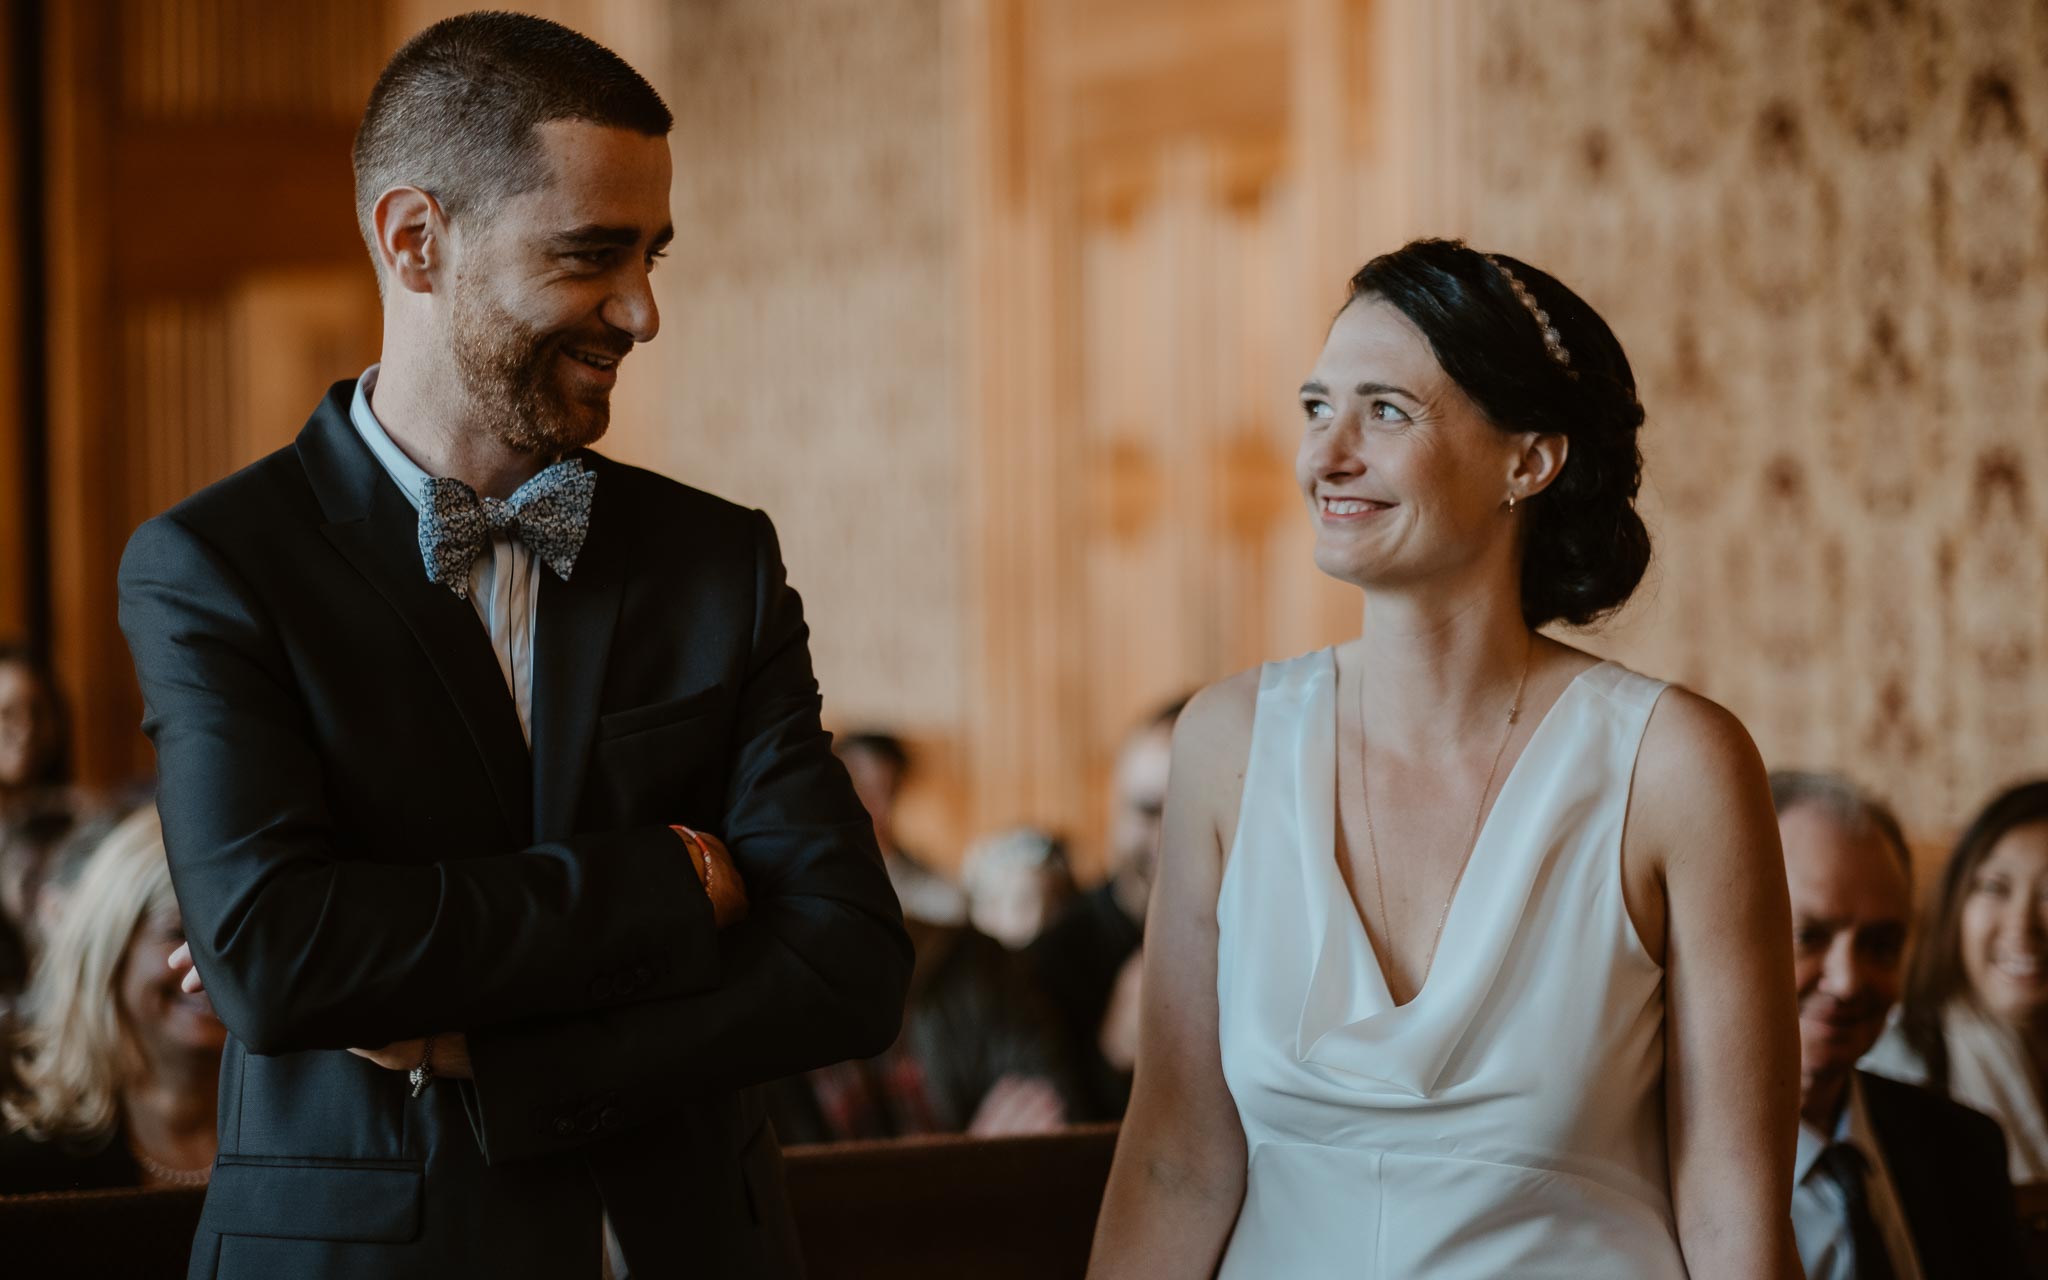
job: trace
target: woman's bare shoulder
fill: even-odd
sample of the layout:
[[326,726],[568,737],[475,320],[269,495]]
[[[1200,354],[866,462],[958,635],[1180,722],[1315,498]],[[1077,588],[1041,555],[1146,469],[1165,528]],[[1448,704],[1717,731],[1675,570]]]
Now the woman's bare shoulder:
[[1674,683],[1663,692],[1648,722],[1637,758],[1631,810],[1632,825],[1640,825],[1656,847],[1695,843],[1686,837],[1705,830],[1738,831],[1770,815],[1767,774],[1760,754],[1744,725],[1730,710],[1702,695]]
[[1175,798],[1212,833],[1220,852],[1226,852],[1236,826],[1250,751],[1262,668],[1250,668],[1204,687],[1192,697],[1175,725],[1170,786]]
[[1252,667],[1201,688],[1192,696],[1176,722],[1175,733],[1176,753],[1184,749],[1205,753],[1234,746],[1248,746],[1254,718],[1263,667]]

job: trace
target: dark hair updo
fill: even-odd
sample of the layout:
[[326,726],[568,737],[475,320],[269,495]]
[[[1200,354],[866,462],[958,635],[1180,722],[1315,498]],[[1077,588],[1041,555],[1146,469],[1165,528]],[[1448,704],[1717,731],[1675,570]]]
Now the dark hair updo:
[[[1392,304],[1420,330],[1444,370],[1499,430],[1563,435],[1568,441],[1567,461],[1554,482],[1527,502],[1520,589],[1523,618],[1534,629],[1556,621],[1582,627],[1624,604],[1642,579],[1650,558],[1650,537],[1634,507],[1642,466],[1637,436],[1645,418],[1627,357],[1608,325],[1590,305],[1550,275],[1507,255],[1486,255],[1454,240],[1420,239],[1369,262],[1351,278],[1349,302],[1368,296]],[[1530,295],[1533,306],[1517,295],[1514,280]],[[1555,338],[1547,338],[1539,307]]]

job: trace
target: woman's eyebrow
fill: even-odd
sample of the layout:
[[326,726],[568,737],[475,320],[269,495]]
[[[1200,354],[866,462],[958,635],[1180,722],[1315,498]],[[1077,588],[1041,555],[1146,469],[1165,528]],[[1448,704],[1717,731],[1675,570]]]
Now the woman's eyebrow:
[[1390,393],[1399,395],[1418,402],[1420,398],[1406,388],[1393,384],[1369,381],[1357,384],[1353,392],[1359,396],[1366,396]]

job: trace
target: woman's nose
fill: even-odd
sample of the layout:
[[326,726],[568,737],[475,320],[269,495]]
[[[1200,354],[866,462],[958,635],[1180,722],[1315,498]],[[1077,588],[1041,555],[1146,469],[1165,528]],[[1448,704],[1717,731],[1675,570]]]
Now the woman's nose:
[[1361,473],[1366,468],[1359,447],[1360,441],[1358,433],[1341,419],[1314,441],[1310,457],[1314,473],[1321,479],[1345,479]]

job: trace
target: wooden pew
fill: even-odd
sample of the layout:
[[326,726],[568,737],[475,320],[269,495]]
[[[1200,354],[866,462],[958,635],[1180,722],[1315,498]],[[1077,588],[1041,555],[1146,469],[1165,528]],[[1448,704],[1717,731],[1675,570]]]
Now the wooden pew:
[[2048,1183],[2035,1183],[2015,1186],[2014,1190],[2028,1274],[2036,1280],[2048,1280]]
[[[1050,1280],[1082,1274],[1115,1140],[1115,1126],[1102,1124],[1044,1136],[985,1140],[947,1137],[789,1148],[785,1173],[811,1280],[843,1280],[885,1276],[892,1280]],[[199,1190],[130,1191],[120,1190],[0,1198],[0,1272],[23,1277],[63,1276],[70,1280],[172,1280],[183,1276],[203,1197]]]

